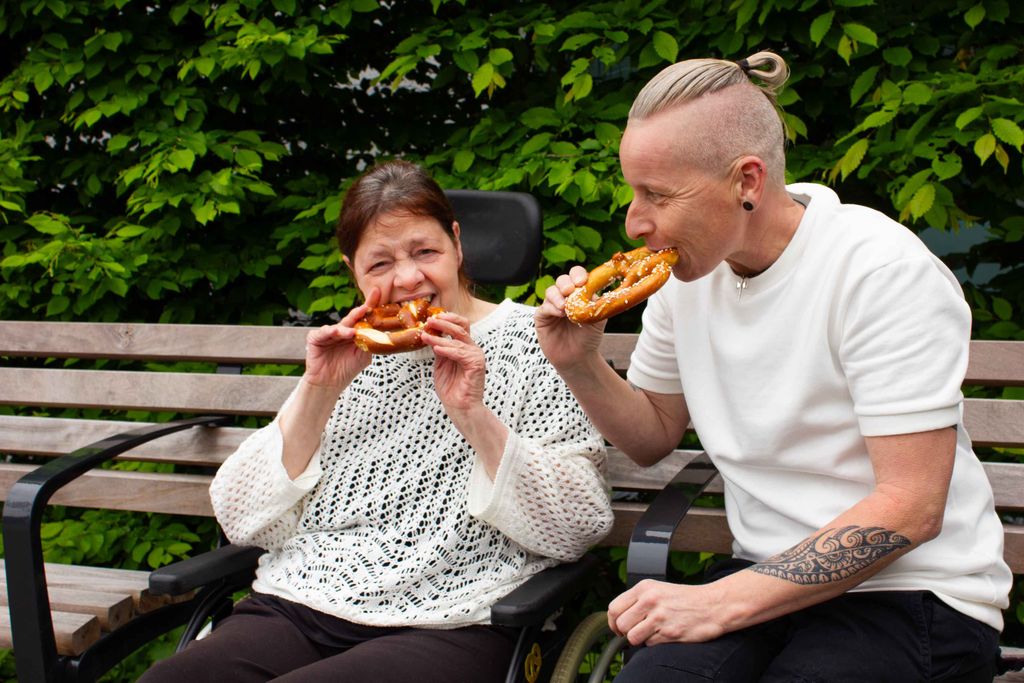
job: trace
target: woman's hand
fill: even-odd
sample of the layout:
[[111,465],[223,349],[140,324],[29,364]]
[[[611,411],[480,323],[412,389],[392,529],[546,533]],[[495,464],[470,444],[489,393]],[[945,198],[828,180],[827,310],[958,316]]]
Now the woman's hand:
[[465,414],[482,406],[486,371],[484,353],[471,337],[469,332],[470,324],[466,318],[451,312],[446,312],[428,320],[424,328],[423,341],[433,348],[435,356],[434,379],[435,391],[449,414]]
[[588,272],[580,266],[575,266],[566,274],[560,275],[553,284],[546,289],[544,301],[535,314],[535,323],[540,344],[545,356],[560,371],[571,369],[574,362],[582,360],[587,354],[597,351],[600,345],[606,321],[591,324],[577,325],[566,318],[564,311],[565,300],[576,288],[587,281]]
[[371,355],[361,350],[354,344],[355,332],[354,325],[365,316],[370,309],[378,305],[380,294],[378,289],[374,288],[364,304],[354,308],[337,323],[333,325],[325,325],[310,331],[307,336],[306,347],[306,359],[304,381],[313,386],[335,389],[340,393],[370,362]]

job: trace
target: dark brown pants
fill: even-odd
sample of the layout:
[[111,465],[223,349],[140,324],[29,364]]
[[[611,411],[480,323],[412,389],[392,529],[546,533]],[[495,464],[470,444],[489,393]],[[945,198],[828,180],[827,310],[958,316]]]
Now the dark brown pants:
[[247,683],[251,682],[304,683],[356,681],[438,683],[456,681],[503,682],[515,643],[515,631],[504,627],[476,626],[448,630],[409,628],[379,628],[354,624],[272,596],[254,595],[238,603],[232,613],[209,636],[188,646],[184,651],[158,663],[139,679],[139,683]]

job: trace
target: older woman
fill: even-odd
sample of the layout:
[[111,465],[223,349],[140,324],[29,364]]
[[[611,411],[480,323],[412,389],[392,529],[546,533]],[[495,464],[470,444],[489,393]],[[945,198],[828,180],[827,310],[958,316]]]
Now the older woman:
[[[603,474],[604,443],[540,350],[533,324],[533,310],[508,300],[496,305],[475,297],[463,273],[459,228],[444,193],[418,166],[401,161],[373,167],[347,191],[337,229],[339,247],[366,301],[335,323],[309,332],[304,378],[273,422],[250,437],[221,467],[210,490],[218,520],[232,542],[265,547],[252,592],[211,635],[148,671],[143,681],[497,681],[503,678],[515,642],[507,629],[488,625],[490,606],[539,570],[578,557],[610,529],[611,515]],[[422,298],[447,311],[428,320],[422,337],[427,347],[404,353],[372,356],[355,345],[355,324],[380,302],[404,302]]]
[[561,276],[549,290],[536,320],[543,348],[606,437],[641,465],[652,465],[671,451],[691,424],[722,476],[735,558],[714,568],[701,586],[642,581],[609,605],[609,626],[640,648],[617,680],[630,682],[765,681],[991,681],[1011,576],[1002,558],[1002,527],[994,509],[991,488],[963,427],[961,385],[966,367],[971,315],[955,277],[909,230],[871,208],[842,203],[832,189],[812,183],[785,185],[784,129],[773,95],[789,73],[780,56],[763,51],[740,62],[695,58],[669,66],[645,85],[634,102],[620,147],[621,170],[634,195],[626,217],[626,232],[653,249],[677,249],[673,278],[649,300],[626,382],[608,368],[597,351],[602,327],[570,324],[564,316],[564,300],[586,277],[581,268]]

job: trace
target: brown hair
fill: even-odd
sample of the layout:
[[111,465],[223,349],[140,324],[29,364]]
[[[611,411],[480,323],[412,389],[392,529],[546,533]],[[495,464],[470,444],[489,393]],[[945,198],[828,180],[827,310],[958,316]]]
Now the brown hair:
[[395,160],[377,164],[364,173],[350,188],[345,196],[336,226],[337,241],[340,251],[351,260],[367,228],[379,217],[389,213],[395,213],[434,218],[454,242],[453,224],[455,220],[453,209],[447,197],[435,181],[420,167],[407,161]]

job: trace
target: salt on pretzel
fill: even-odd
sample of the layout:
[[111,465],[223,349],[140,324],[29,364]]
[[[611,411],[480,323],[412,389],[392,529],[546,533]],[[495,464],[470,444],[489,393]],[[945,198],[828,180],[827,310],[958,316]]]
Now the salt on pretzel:
[[354,343],[362,350],[375,354],[389,354],[415,350],[425,346],[421,339],[422,330],[428,318],[444,312],[443,308],[429,306],[429,299],[417,299],[399,303],[391,303],[376,307],[370,310],[363,319],[354,325],[355,333]]
[[[653,252],[645,246],[625,253],[617,252],[608,261],[591,271],[586,282],[569,295],[565,302],[564,310],[568,319],[578,324],[597,322],[618,314],[644,301],[668,281],[672,267],[678,262],[678,252],[674,249],[665,249]],[[615,280],[621,281],[616,289],[601,293]]]

